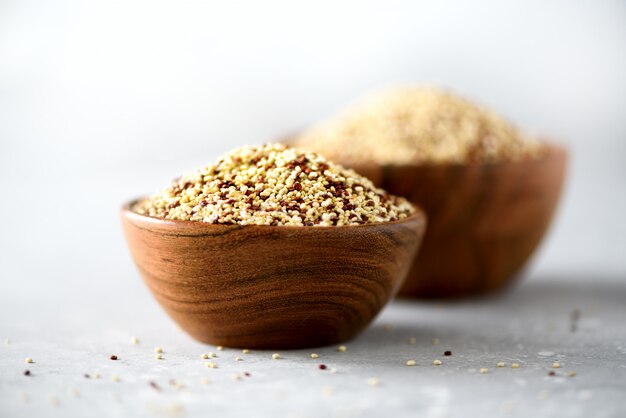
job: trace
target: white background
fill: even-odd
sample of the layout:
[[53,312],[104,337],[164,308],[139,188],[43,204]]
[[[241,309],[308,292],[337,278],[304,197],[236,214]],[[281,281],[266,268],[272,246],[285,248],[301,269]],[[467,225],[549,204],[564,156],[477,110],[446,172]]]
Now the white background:
[[[25,336],[35,346],[41,329],[67,331],[69,317],[80,331],[88,327],[80,317],[89,318],[93,327],[121,328],[114,308],[129,318],[159,312],[134,271],[121,234],[116,212],[125,200],[157,190],[181,173],[197,168],[238,144],[266,142],[314,123],[373,88],[400,82],[429,82],[451,88],[494,108],[527,131],[568,144],[571,154],[571,169],[558,217],[529,274],[534,282],[554,278],[566,283],[572,275],[586,283],[609,279],[621,284],[626,276],[626,3],[622,1],[427,1],[210,2],[206,1],[86,1],[0,0],[0,333]],[[124,326],[140,328],[140,320],[128,319]]]

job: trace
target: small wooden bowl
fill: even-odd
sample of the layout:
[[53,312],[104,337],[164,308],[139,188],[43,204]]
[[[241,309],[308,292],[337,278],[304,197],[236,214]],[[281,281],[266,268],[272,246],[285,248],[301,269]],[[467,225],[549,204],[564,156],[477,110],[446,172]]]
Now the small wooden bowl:
[[550,223],[561,193],[567,165],[567,151],[560,147],[548,144],[545,156],[532,160],[491,164],[408,166],[348,165],[392,194],[403,196],[424,209],[430,220],[421,250],[414,261],[400,293],[400,296],[450,298],[484,294],[501,289],[512,282],[538,246]]
[[400,287],[421,241],[426,225],[425,215],[420,211],[402,221],[354,226],[315,227],[216,225],[199,222],[162,220],[137,214],[130,210],[131,202],[122,208],[121,215],[124,231],[130,250],[144,280],[158,301],[171,317],[191,336],[202,342],[232,347],[269,349],[310,347],[334,344],[351,339],[369,324]]

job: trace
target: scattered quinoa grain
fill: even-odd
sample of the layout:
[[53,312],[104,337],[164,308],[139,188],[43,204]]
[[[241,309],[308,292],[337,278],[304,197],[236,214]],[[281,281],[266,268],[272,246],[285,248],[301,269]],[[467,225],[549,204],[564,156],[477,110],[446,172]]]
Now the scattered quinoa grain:
[[141,342],[140,341],[139,339],[135,337],[131,337],[130,341],[132,345],[137,345]]
[[94,379],[100,379],[100,377],[101,377],[99,373],[93,373],[92,376]]
[[317,367],[321,370],[326,370],[327,368],[328,367],[324,364],[321,364]]
[[59,406],[60,402],[59,398],[53,395],[49,395],[48,398],[49,403],[54,406]]
[[209,352],[208,355],[209,358],[216,358],[218,357],[216,353],[212,352]]
[[272,355],[272,359],[276,360],[281,359],[281,355],[278,353],[273,353]]
[[121,380],[119,376],[115,374],[114,373],[111,377],[111,380],[114,382],[119,382]]
[[452,354],[452,352],[448,350],[449,351],[445,351],[444,353],[444,356],[451,356]]
[[433,365],[438,366],[442,365],[442,362],[440,360],[436,359],[433,361]]
[[31,358],[26,358],[25,361],[25,363],[29,364],[34,363],[33,359]]
[[379,386],[380,384],[380,380],[377,378],[373,377],[368,379],[367,382],[370,386]]
[[161,360],[163,359],[163,355],[161,353],[157,353],[156,355],[155,353],[155,359],[157,360]]
[[511,365],[511,369],[512,368],[516,369],[520,367],[520,364],[518,363],[512,363]]
[[555,376],[556,374],[556,372],[554,371],[549,371],[548,374],[548,376]]
[[332,374],[336,374],[337,373],[337,369],[335,368],[330,368],[329,372]]
[[502,368],[506,366],[507,365],[503,362],[498,362],[497,365],[497,367]]
[[244,372],[244,376],[249,377],[251,377],[251,373],[249,372]]
[[[376,188],[371,181],[354,172],[326,160],[318,154],[310,153],[280,144],[268,144],[260,146],[239,148],[224,156],[213,164],[175,180],[171,185],[158,193],[133,205],[132,210],[137,213],[158,218],[195,221],[216,224],[314,226],[336,226],[386,222],[403,219],[412,214],[415,209],[406,199],[392,196],[381,189]],[[312,178],[307,172],[319,173]]]
[[344,345],[342,345],[337,348],[337,351],[341,352],[345,352],[347,351],[347,347]]
[[163,349],[160,347],[155,347],[154,349],[154,353],[163,353]]
[[209,368],[214,369],[218,367],[217,363],[216,363],[212,361],[205,363],[205,365]]
[[239,357],[241,356],[236,356],[235,359],[237,361],[243,361],[243,358]]
[[482,374],[485,374],[489,372],[489,369],[487,368],[480,368],[479,372]]
[[209,355],[205,353],[204,353],[202,354],[201,354],[200,358],[203,359],[209,359]]
[[118,357],[115,355],[111,355],[110,358],[110,360],[118,360]]
[[26,370],[22,373],[26,376],[30,376],[31,374],[30,370]]
[[561,366],[562,365],[558,362],[554,362],[552,365],[552,368],[560,368]]
[[29,397],[25,392],[21,391],[22,392],[19,392],[18,396],[21,402],[28,403],[29,401]]
[[215,348],[219,351],[223,351],[224,349],[224,347],[222,346],[218,346]]
[[250,350],[248,349],[242,349],[242,353],[245,354],[251,353],[250,352]]
[[569,371],[568,373],[568,377],[575,377],[577,373],[574,371]]
[[231,378],[236,381],[241,380],[242,380],[242,379],[241,375],[237,374],[233,374],[232,373]]
[[411,359],[406,362],[407,367],[408,366],[414,366],[416,365],[416,361],[412,359]]
[[319,355],[315,353],[311,353],[310,356],[312,359],[316,359],[319,358]]

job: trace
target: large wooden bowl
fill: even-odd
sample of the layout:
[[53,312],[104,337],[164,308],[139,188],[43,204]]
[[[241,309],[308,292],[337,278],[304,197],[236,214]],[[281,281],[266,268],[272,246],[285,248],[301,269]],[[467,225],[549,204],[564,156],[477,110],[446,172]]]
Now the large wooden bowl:
[[543,158],[514,162],[485,164],[418,166],[387,166],[346,164],[392,194],[403,196],[423,208],[430,219],[422,247],[412,265],[400,295],[415,297],[462,297],[488,293],[501,289],[512,282],[538,246],[551,221],[560,196],[567,165],[567,152],[562,147],[549,145]]
[[421,241],[426,225],[425,215],[421,211],[401,221],[354,226],[316,227],[214,225],[200,222],[163,220],[140,215],[129,210],[130,204],[122,208],[121,216],[125,235],[133,257],[145,282],[164,309],[191,336],[202,342],[225,346],[270,349],[321,346],[342,342],[352,338],[369,324],[400,287]]

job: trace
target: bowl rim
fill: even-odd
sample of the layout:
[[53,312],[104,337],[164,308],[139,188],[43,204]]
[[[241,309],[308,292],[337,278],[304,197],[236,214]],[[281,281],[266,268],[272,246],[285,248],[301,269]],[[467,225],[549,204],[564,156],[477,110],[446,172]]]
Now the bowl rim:
[[237,229],[253,227],[261,228],[270,230],[289,231],[309,231],[352,230],[367,228],[379,228],[385,226],[400,225],[416,219],[425,227],[428,222],[428,217],[425,211],[414,203],[410,202],[416,211],[405,218],[393,221],[369,223],[356,225],[322,226],[271,225],[261,225],[251,224],[247,225],[235,224],[227,224],[211,223],[199,221],[164,219],[141,214],[131,210],[132,205],[145,197],[139,197],[125,202],[120,209],[120,215],[124,218],[158,226],[170,227],[193,228],[230,228]]
[[[445,162],[439,163],[433,162],[411,163],[378,163],[374,161],[352,161],[348,162],[335,159],[333,160],[344,167],[352,169],[358,173],[359,168],[366,167],[378,167],[400,169],[404,168],[423,169],[465,168],[471,167],[490,168],[497,168],[525,164],[536,164],[562,157],[567,159],[569,155],[569,147],[562,143],[557,141],[540,140],[540,150],[546,152],[541,152],[539,156],[534,157],[526,156],[516,160],[481,161],[459,162]],[[304,148],[303,146],[296,143],[286,142],[289,146]],[[319,154],[326,157],[323,153]]]

